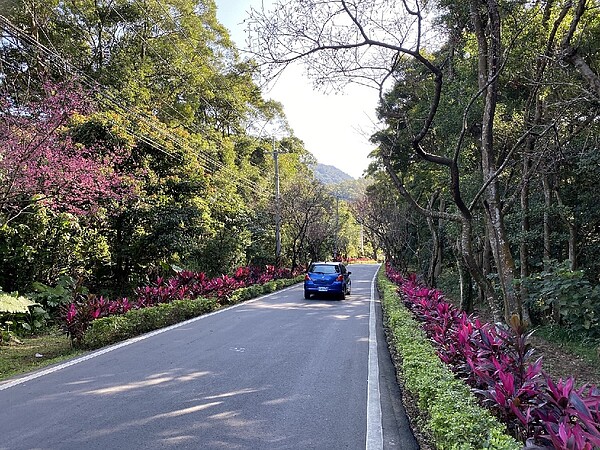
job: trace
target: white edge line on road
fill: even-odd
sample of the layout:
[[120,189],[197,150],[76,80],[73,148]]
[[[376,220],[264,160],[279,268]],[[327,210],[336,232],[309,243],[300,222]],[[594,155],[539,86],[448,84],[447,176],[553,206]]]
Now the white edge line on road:
[[376,325],[375,298],[375,283],[378,270],[371,281],[371,293],[369,319],[369,341],[368,364],[367,410],[367,421],[366,450],[379,450],[383,449],[383,439],[382,418],[380,398],[379,379],[379,373]]
[[104,348],[55,366],[35,372],[8,382],[0,382],[0,391],[5,390],[52,373],[62,370],[66,368],[86,361],[124,347],[149,338],[160,334],[226,311],[249,304],[292,289],[298,285],[295,284],[286,288],[234,305],[224,308],[163,328],[150,332]]

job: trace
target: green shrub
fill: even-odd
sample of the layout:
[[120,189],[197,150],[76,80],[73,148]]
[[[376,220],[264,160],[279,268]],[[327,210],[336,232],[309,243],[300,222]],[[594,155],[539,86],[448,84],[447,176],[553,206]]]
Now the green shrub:
[[58,280],[54,287],[46,285],[40,282],[33,282],[31,286],[33,292],[29,294],[31,298],[42,306],[53,318],[59,315],[60,309],[69,305],[74,299],[77,294],[85,295],[89,294],[86,288],[77,285],[76,281],[71,276],[63,275]]
[[377,280],[387,324],[391,334],[392,344],[399,355],[401,361],[399,369],[404,381],[405,388],[416,401],[422,415],[419,419],[424,432],[428,434],[438,450],[455,449],[519,449],[523,447],[505,433],[505,428],[485,409],[479,406],[475,398],[465,384],[455,378],[450,370],[444,366],[427,340],[418,324],[401,302],[394,285],[386,278],[384,270],[380,270]]
[[242,289],[246,294],[246,299],[250,299],[258,296],[263,293],[262,286],[258,285],[255,285]]
[[265,294],[274,292],[277,289],[274,281],[270,281],[261,286],[263,287],[263,291]]
[[148,332],[184,321],[203,314],[216,310],[219,306],[215,299],[199,299],[197,300],[179,300],[174,302],[136,310],[131,310],[124,314],[102,318],[93,321],[84,336],[83,343],[84,348],[92,349],[106,346]]
[[[106,317],[94,320],[86,331],[82,341],[82,346],[89,349],[100,348],[129,338],[183,321],[218,309],[220,305],[218,299],[179,300],[141,309],[133,309],[124,314]],[[294,284],[302,280],[304,276],[299,276],[293,279],[282,279],[271,281],[262,285],[255,285],[239,289],[233,292],[224,303],[235,304]]]
[[534,274],[521,281],[527,289],[528,295],[526,302],[533,318],[542,325],[551,324],[563,326],[566,330],[572,333],[571,339],[583,334],[595,338],[600,337],[600,285],[594,285],[587,279],[584,270],[570,270],[568,260],[561,263],[554,261],[546,261],[546,267],[543,271]]

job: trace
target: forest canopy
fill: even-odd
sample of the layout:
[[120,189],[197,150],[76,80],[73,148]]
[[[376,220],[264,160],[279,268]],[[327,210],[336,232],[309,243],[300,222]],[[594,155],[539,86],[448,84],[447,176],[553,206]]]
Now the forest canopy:
[[[600,88],[599,70],[600,16],[596,1],[461,1],[393,2],[382,0],[311,0],[292,2],[278,1],[270,11],[254,9],[251,13],[249,38],[258,64],[273,76],[289,65],[301,62],[317,86],[342,85],[353,82],[372,86],[380,92],[378,114],[383,127],[371,137],[376,147],[371,172],[377,182],[357,208],[364,224],[384,245],[389,259],[426,275],[427,282],[434,286],[448,266],[461,276],[461,306],[470,312],[474,285],[496,321],[508,322],[513,315],[526,322],[544,320],[575,322],[583,319],[582,328],[599,330],[599,294],[584,283],[599,284],[598,245],[599,218],[594,198],[599,184],[598,135]],[[570,277],[582,292],[571,300],[560,296]]]
[[[309,246],[304,230],[287,223],[282,228],[282,254],[276,255],[275,174],[273,151],[277,153],[282,202],[288,194],[309,193],[316,181],[310,168],[315,160],[287,124],[281,103],[265,99],[257,82],[258,68],[252,60],[240,57],[226,29],[216,19],[216,6],[213,0],[121,0],[91,1],[28,0],[8,3],[0,19],[0,283],[2,290],[27,292],[37,282],[54,285],[66,275],[95,292],[125,295],[150,275],[178,268],[202,271],[212,276],[230,272],[240,265],[304,265],[312,258],[326,258],[333,250],[332,218],[327,190],[323,190],[325,214],[310,213],[307,218],[326,233]],[[277,137],[265,134],[264,129],[279,129]]]

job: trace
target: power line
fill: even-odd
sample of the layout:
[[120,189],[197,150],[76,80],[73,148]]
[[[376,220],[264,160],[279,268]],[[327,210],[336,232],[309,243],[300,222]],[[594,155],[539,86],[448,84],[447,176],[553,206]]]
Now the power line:
[[[140,37],[146,46],[153,51],[154,54],[165,63],[168,64],[170,63],[156,51],[148,38],[137,31],[135,36]],[[160,0],[156,0],[157,3],[174,26],[177,31],[179,27],[167,9],[165,4]],[[191,50],[202,59],[202,55],[198,54],[196,50],[196,45],[192,42],[192,38],[183,27],[180,32],[190,44]],[[171,35],[167,33],[167,38],[173,45],[181,50],[181,54],[185,57],[188,63],[194,63],[187,57],[188,53],[181,47],[178,41],[172,39]],[[115,13],[125,22],[127,21],[118,10],[117,11],[111,3],[108,8]],[[214,164],[220,167],[224,170],[231,171],[231,169],[208,156]],[[244,181],[251,184],[251,187],[258,189],[259,187],[256,183],[244,177],[239,177]],[[217,87],[213,84],[209,78],[203,79],[214,91],[218,91]],[[184,128],[188,129],[188,131],[195,132],[201,135],[201,131],[195,126],[191,131],[187,125],[183,124]],[[215,107],[207,101],[203,96],[199,96],[200,100],[204,102],[209,108]],[[235,110],[234,105],[224,96],[224,101],[228,104],[232,111]],[[181,118],[187,119],[171,105],[167,105],[169,109],[174,110]],[[232,128],[240,134],[246,134],[238,129],[236,125],[231,123]],[[152,19],[150,23],[158,27],[161,25]],[[147,6],[139,0],[134,0],[143,7]],[[183,81],[182,73],[178,73]],[[167,113],[171,119],[175,118]],[[166,104],[161,98],[161,103]]]
[[[164,137],[183,148],[192,146],[181,138],[177,138],[157,126],[155,121],[149,119],[141,113],[123,105],[119,98],[61,56],[61,55],[45,46],[36,39],[21,30],[0,14],[0,25],[17,39],[37,48],[59,69],[77,76],[89,87],[100,94],[103,99],[107,100],[111,108],[135,117],[134,122],[142,122]],[[258,194],[263,194],[256,183],[244,177],[240,177],[238,173],[215,159],[204,151],[196,149],[198,156],[212,166],[228,172],[234,176],[233,180],[237,185],[241,182]],[[164,145],[158,143],[153,139],[144,137],[145,142],[168,156],[181,159],[179,155],[174,154],[165,149]],[[129,133],[139,138],[142,135],[134,133],[129,129]],[[211,168],[201,165],[205,170],[212,172]],[[176,119],[171,115],[167,115],[172,119]],[[196,133],[201,134],[197,128]],[[163,62],[169,63],[163,58]],[[168,105],[172,109],[176,111],[172,106]]]

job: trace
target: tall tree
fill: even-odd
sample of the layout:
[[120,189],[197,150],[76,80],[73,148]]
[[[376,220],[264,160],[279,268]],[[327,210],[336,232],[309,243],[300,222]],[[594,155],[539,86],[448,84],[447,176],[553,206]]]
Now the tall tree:
[[[527,6],[512,2],[485,1],[392,3],[380,0],[362,1],[330,0],[326,1],[277,2],[271,13],[253,10],[251,36],[258,59],[272,74],[297,61],[303,61],[317,83],[356,82],[373,85],[381,94],[380,116],[388,125],[387,134],[376,137],[380,143],[379,156],[396,187],[414,209],[427,217],[460,223],[460,249],[466,265],[483,292],[496,321],[517,315],[527,321],[527,315],[515,290],[516,264],[507,226],[507,214],[514,203],[509,187],[519,186],[513,181],[519,154],[530,137],[542,141],[555,128],[552,122],[526,123],[515,133],[500,125],[503,116],[523,114],[523,102],[520,114],[506,100],[514,91],[507,82],[513,73],[507,69],[535,33],[541,17],[547,15],[555,20],[552,35],[529,55],[534,60],[545,57],[555,62],[566,61],[573,65],[570,77],[577,72],[594,97],[596,74],[578,48],[576,57],[569,59],[568,43],[585,32],[586,24],[594,23],[598,13],[585,2],[558,4],[549,1]],[[407,187],[414,161],[445,172],[444,192],[453,202],[449,212],[423,206]],[[484,208],[485,238],[491,250],[502,293],[500,299],[491,281],[477,261],[474,247],[475,213],[476,208]],[[517,74],[523,74],[522,65]],[[518,81],[527,80],[527,74]]]
[[109,244],[112,261],[104,277],[112,280],[117,289],[126,289],[146,274],[169,263],[220,273],[247,262],[256,254],[265,255],[269,252],[256,249],[262,237],[248,230],[255,218],[263,213],[270,198],[273,168],[270,156],[270,144],[257,135],[265,122],[285,122],[281,105],[264,100],[255,79],[256,65],[239,58],[224,27],[217,22],[215,1],[169,0],[26,0],[5,11],[10,20],[2,19],[0,84],[21,95],[39,96],[42,91],[41,79],[60,80],[76,74],[83,84],[94,88],[92,96],[98,111],[91,120],[73,127],[77,144],[91,149],[117,140],[130,156],[120,166],[137,175],[136,200],[123,199],[113,207],[108,222],[102,222],[101,231]]

